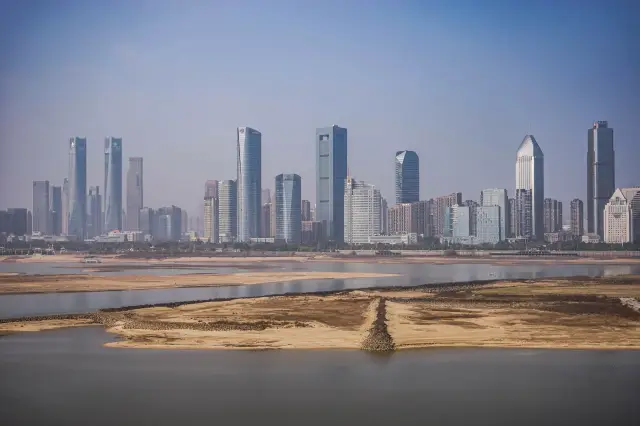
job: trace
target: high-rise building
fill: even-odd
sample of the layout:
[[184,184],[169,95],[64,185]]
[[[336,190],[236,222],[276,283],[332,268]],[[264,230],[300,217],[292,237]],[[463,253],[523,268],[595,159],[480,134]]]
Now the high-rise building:
[[341,242],[346,240],[344,235],[345,225],[345,208],[344,204],[345,198],[345,183],[347,176],[347,153],[348,149],[347,134],[347,129],[335,125],[328,127],[316,129],[316,221],[322,222],[323,239]]
[[517,213],[517,206],[515,198],[509,198],[508,201],[509,202],[508,209],[508,215],[509,219],[508,220],[509,224],[508,237],[512,238],[516,237],[517,233],[516,229],[517,229],[516,223]]
[[87,194],[87,164],[86,157],[87,151],[86,142],[86,138],[73,137],[69,141],[69,218],[68,222],[67,235],[79,240],[83,240],[86,235],[86,216],[87,206],[86,202]]
[[477,228],[476,242],[480,244],[495,244],[504,239],[502,227],[504,223],[502,211],[500,205],[482,205],[477,208],[476,213],[476,230]]
[[417,234],[423,236],[423,238],[428,238],[432,236],[432,215],[433,207],[432,209],[433,200],[422,200],[415,203],[416,207],[417,223]]
[[25,208],[8,208],[4,220],[6,222],[4,225],[5,232],[19,236],[30,235],[32,231],[31,220],[32,222],[32,214]]
[[608,128],[608,121],[596,121],[588,132],[587,171],[587,225],[588,233],[596,233],[602,238],[604,234],[602,215],[605,207],[615,190],[615,158],[613,134],[613,128]]
[[321,225],[319,222],[311,221],[303,221],[302,223],[301,240],[301,244],[310,245],[314,245],[318,243],[321,231]]
[[[487,207],[494,206],[499,206],[500,231],[499,236],[499,241],[505,240],[509,234],[511,226],[509,222],[510,210],[509,200],[506,189],[498,188],[493,188],[489,189],[481,190],[480,201],[481,206]],[[493,214],[492,210],[486,210],[485,215]]]
[[382,197],[381,202],[381,235],[389,235],[388,230],[389,229],[388,224],[389,226],[388,220],[389,216],[388,215],[388,204],[386,199]]
[[388,220],[389,224],[388,227],[389,235],[401,235],[411,233],[418,233],[418,203],[401,203],[393,206],[388,209]]
[[581,237],[584,233],[584,211],[583,202],[579,199],[576,198],[571,201],[570,206],[571,211],[570,230],[571,234],[575,237]]
[[370,237],[380,235],[381,227],[381,198],[380,191],[373,185],[357,181],[351,177],[347,177],[344,190],[344,242],[348,244],[368,244]]
[[248,242],[252,238],[260,236],[261,196],[261,132],[248,127],[238,127],[237,132],[237,242]]
[[275,205],[276,215],[276,232],[275,239],[293,244],[299,244],[301,240],[301,209],[302,205],[301,192],[301,179],[299,175],[295,174],[281,174],[276,176],[275,181],[275,189],[276,201]]
[[122,200],[122,176],[123,172],[122,163],[122,138],[106,137],[104,144],[105,164],[104,187],[104,193],[105,197],[104,204],[104,216],[105,222],[103,228],[105,232],[116,230],[122,230],[122,213],[123,209]]
[[462,205],[462,192],[459,192],[435,198],[432,203],[432,210],[431,215],[433,219],[433,237],[451,236],[451,229],[445,225],[445,215],[446,209],[451,207],[456,204]]
[[182,234],[182,209],[174,205],[170,207],[162,207],[157,210],[157,224],[156,235],[154,235],[154,239],[161,241],[180,241]]
[[188,231],[188,214],[186,210],[187,209],[181,209],[181,223],[180,221],[181,226],[180,228],[181,236]]
[[273,201],[271,197],[271,193],[270,189],[266,188],[263,188],[261,192],[261,205],[263,205],[267,203],[272,203]]
[[54,235],[61,235],[62,229],[62,204],[63,206],[62,197],[62,188],[59,186],[52,186],[51,189],[51,233]]
[[519,147],[517,151],[516,162],[516,191],[520,190],[531,191],[531,213],[523,213],[519,216],[531,216],[531,238],[542,240],[544,236],[544,222],[543,215],[544,193],[544,155],[533,135],[526,135]]
[[397,151],[395,157],[395,188],[396,204],[405,203],[411,203],[419,201],[420,192],[419,189],[419,158],[416,152],[412,151]]
[[456,204],[450,207],[450,209],[452,230],[451,235],[454,239],[468,239],[472,236],[471,231],[471,226],[472,218],[470,212],[470,207]]
[[275,234],[272,231],[274,227],[272,225],[272,221],[275,216],[273,212],[275,210],[273,203],[269,202],[262,205],[261,219],[262,223],[262,237],[267,238],[274,238]]
[[47,235],[51,233],[50,226],[50,192],[49,181],[33,181],[33,197],[32,220],[32,231]]
[[68,230],[70,211],[70,192],[69,180],[65,177],[63,181],[62,192],[62,203],[61,226],[61,235],[68,235]]
[[102,234],[103,225],[102,222],[102,198],[98,186],[89,188],[88,199],[87,231],[86,234],[88,238],[93,238]]
[[302,218],[303,221],[311,221],[311,205],[309,200],[302,200],[301,208]]
[[144,207],[143,190],[143,157],[130,157],[127,175],[127,218],[126,229],[130,231],[140,231],[139,216],[139,211]]
[[236,242],[237,222],[237,207],[238,203],[237,198],[237,185],[235,180],[223,180],[219,186],[219,233],[220,243]]
[[219,205],[218,180],[208,180],[205,185],[204,210],[204,240],[215,244],[219,242]]
[[154,210],[147,207],[143,207],[139,212],[139,231],[144,235],[149,235],[153,237],[155,233],[157,222],[156,216]]
[[515,215],[514,219],[515,225],[515,237],[517,238],[532,239],[532,191],[524,189],[516,189],[514,204],[515,204]]
[[544,225],[544,233],[553,233],[558,232],[562,230],[563,215],[562,210],[562,202],[554,199],[549,198],[545,198],[543,207]]
[[640,242],[640,187],[633,187],[631,188],[620,188],[616,189],[611,197],[609,202],[605,205],[603,218],[604,226],[604,242],[611,244],[636,243]]
[[464,200],[463,205],[469,208],[470,230],[470,236],[476,236],[477,233],[476,226],[477,207],[479,206],[478,202],[471,200]]

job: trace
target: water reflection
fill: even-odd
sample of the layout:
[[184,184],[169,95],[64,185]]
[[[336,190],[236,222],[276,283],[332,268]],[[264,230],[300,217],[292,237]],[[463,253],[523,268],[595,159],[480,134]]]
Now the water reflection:
[[396,277],[385,278],[308,280],[250,285],[233,286],[96,292],[62,293],[8,295],[0,296],[0,318],[6,318],[33,315],[88,312],[102,308],[219,298],[254,297],[290,293],[345,290],[358,288],[419,285],[423,284],[473,280],[531,278],[566,276],[609,276],[623,274],[640,274],[640,265],[551,265],[533,264],[517,265],[457,264],[444,265],[422,264],[377,264],[355,263],[286,263],[281,266],[287,268],[302,268],[306,271],[367,272],[390,273],[402,274]]

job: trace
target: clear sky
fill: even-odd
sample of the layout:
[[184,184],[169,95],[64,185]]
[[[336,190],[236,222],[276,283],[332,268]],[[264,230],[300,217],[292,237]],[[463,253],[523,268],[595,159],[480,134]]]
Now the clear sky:
[[421,163],[421,199],[462,190],[464,199],[478,199],[481,188],[493,187],[515,188],[515,152],[526,133],[533,133],[545,154],[545,196],[567,201],[575,197],[586,198],[586,133],[594,120],[608,120],[615,133],[617,186],[640,185],[640,30],[638,1],[399,1],[350,0],[196,1],[135,0],[122,1],[4,0],[0,3],[0,208],[32,205],[32,180],[48,180],[59,186],[68,171],[68,139],[73,136],[88,137],[88,185],[103,185],[103,137],[123,137],[124,156],[144,156],[145,204],[151,207],[176,204],[193,213],[200,206],[206,179],[234,179],[236,174],[236,126],[250,126],[262,131],[262,186],[273,188],[275,174],[296,172],[302,176],[303,198],[315,200],[314,128],[337,124],[349,130],[349,165],[352,176],[379,185],[384,197],[393,202],[394,156],[397,149],[417,150]]

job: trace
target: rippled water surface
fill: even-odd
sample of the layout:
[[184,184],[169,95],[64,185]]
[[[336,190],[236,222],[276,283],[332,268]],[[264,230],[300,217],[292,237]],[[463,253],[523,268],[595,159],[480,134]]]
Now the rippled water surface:
[[640,425],[640,352],[620,351],[453,349],[403,351],[387,356],[376,356],[360,351],[192,351],[104,348],[101,343],[114,338],[98,327],[39,332],[0,337],[0,417],[3,425],[192,425],[517,425]]

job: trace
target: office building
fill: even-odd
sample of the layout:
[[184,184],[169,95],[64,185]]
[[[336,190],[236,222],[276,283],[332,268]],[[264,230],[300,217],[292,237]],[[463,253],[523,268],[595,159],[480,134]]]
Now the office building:
[[545,198],[543,207],[544,215],[544,229],[545,233],[551,233],[558,232],[562,230],[562,223],[563,219],[562,208],[562,202],[554,199]]
[[604,231],[604,242],[611,244],[636,243],[640,243],[640,187],[634,187],[630,188],[619,188],[615,190],[609,201],[605,206],[603,219]]
[[571,234],[575,237],[581,237],[584,233],[584,208],[583,203],[580,199],[576,199],[572,200],[570,204],[571,214],[570,226],[570,230]]
[[87,238],[93,238],[102,235],[103,231],[102,210],[102,198],[100,194],[99,187],[89,187],[88,201],[87,230]]
[[155,233],[157,222],[154,210],[152,208],[144,207],[139,211],[139,231],[144,235],[149,235],[153,237]]
[[249,242],[251,238],[260,237],[261,195],[261,132],[248,127],[238,127],[237,132],[237,234],[237,242]]
[[347,129],[334,125],[330,127],[316,129],[316,221],[322,222],[323,239],[339,242],[345,241],[344,233],[345,227],[345,212],[344,199],[345,183],[347,176],[347,155],[348,147]]
[[434,199],[432,204],[433,230],[433,237],[451,236],[451,221],[446,222],[445,217],[446,209],[451,207],[454,205],[462,205],[462,192],[458,192],[447,195],[438,197]]
[[302,200],[301,208],[302,218],[303,221],[311,221],[311,205],[309,200]]
[[86,237],[87,187],[87,153],[86,138],[73,137],[69,141],[69,215],[67,231],[67,235],[71,238],[82,240]]
[[470,212],[471,208],[467,206],[455,204],[449,208],[451,219],[451,235],[455,241],[468,240],[472,236],[471,231],[471,224],[472,218]]
[[389,230],[388,217],[389,219],[388,212],[388,206],[387,201],[384,197],[381,200],[381,235],[388,235]]
[[351,177],[347,177],[344,190],[344,242],[347,244],[368,244],[371,237],[380,235],[381,227],[381,198],[380,191],[373,185],[357,181]]
[[52,186],[51,189],[51,231],[52,235],[60,236],[62,232],[62,213],[63,215],[62,206],[63,205],[62,198],[62,187],[58,186]]
[[181,235],[187,233],[188,229],[188,214],[186,210],[187,209],[181,209],[181,225],[180,229]]
[[[531,201],[530,206],[531,212],[520,212],[517,216],[526,217],[531,217],[531,234],[529,238],[542,240],[544,232],[543,205],[544,203],[544,155],[533,135],[526,135],[519,147],[517,151],[516,162],[516,191],[530,191],[531,197]],[[522,204],[521,206],[528,206],[528,204]]]
[[105,233],[110,231],[123,229],[122,224],[123,207],[122,200],[122,176],[123,172],[122,159],[122,138],[106,137],[104,144],[105,167],[104,182],[104,222],[103,229]]
[[499,205],[480,205],[476,211],[476,228],[477,232],[476,239],[476,244],[495,244],[503,240],[504,240],[503,231],[503,227],[505,223],[501,214],[503,211]]
[[301,209],[302,205],[301,192],[301,179],[299,175],[295,174],[281,174],[276,176],[275,181],[275,192],[276,204],[275,202],[276,232],[275,237],[276,241],[282,241],[288,244],[299,244],[301,239]]
[[204,206],[204,240],[215,244],[219,242],[219,197],[218,180],[210,180],[205,183]]
[[418,203],[401,203],[393,206],[388,209],[388,230],[389,235],[399,235],[418,232]]
[[50,226],[50,192],[49,181],[33,181],[33,188],[32,227],[32,232],[36,232],[41,234],[48,235],[51,233]]
[[30,235],[32,230],[31,222],[32,220],[32,216],[27,208],[9,208],[4,212],[2,214],[2,227],[0,231],[8,234],[12,234],[16,236],[21,236]]
[[419,184],[419,158],[416,152],[412,151],[397,151],[395,157],[395,190],[396,204],[418,202],[420,197]]
[[221,243],[236,242],[237,222],[237,185],[235,180],[226,180],[219,183],[219,237]]
[[596,233],[602,238],[604,234],[602,215],[605,207],[615,190],[615,158],[613,134],[613,128],[608,127],[608,121],[596,121],[588,132],[587,171],[587,233]]
[[509,205],[508,210],[509,223],[509,227],[508,236],[510,238],[515,238],[517,234],[516,227],[516,221],[517,213],[516,202],[515,198],[508,198]]
[[165,241],[180,241],[182,234],[182,209],[174,205],[167,207],[162,207],[157,210],[157,224],[156,235],[154,235],[154,240]]
[[317,244],[320,240],[320,236],[322,231],[320,222],[310,221],[303,221],[301,227],[301,244],[312,246]]
[[[511,231],[511,226],[509,222],[510,210],[510,201],[507,194],[507,190],[502,188],[489,188],[481,191],[480,200],[480,205],[486,207],[495,206],[499,206],[500,229],[499,236],[500,237],[499,241],[505,240]],[[493,212],[489,210],[485,211],[485,215]]]
[[139,216],[139,211],[144,207],[143,188],[143,157],[130,157],[127,175],[127,205],[126,209],[127,213],[126,229],[130,231],[140,231]]
[[273,202],[270,189],[266,188],[263,188],[261,192],[261,205],[262,205]]
[[416,233],[424,238],[432,237],[433,233],[432,228],[432,222],[433,200],[422,200],[414,203],[416,207],[417,225]]

